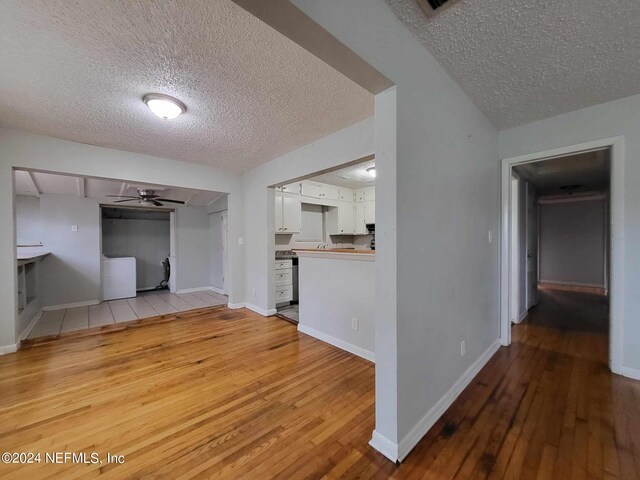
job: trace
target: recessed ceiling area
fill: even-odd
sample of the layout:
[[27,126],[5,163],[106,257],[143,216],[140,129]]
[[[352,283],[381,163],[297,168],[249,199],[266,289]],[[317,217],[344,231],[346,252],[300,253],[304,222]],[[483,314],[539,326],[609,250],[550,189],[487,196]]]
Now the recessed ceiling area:
[[[229,0],[188,0],[176,2],[70,2],[66,0],[0,1],[0,62],[6,67],[0,69],[0,125],[78,142],[220,167],[240,173],[374,115],[373,95]],[[156,117],[141,100],[148,93],[167,94],[186,104],[186,112],[172,121]]]
[[640,47],[640,2],[636,0],[536,0],[461,0],[428,18],[415,0],[386,0],[396,14],[465,91],[499,130],[640,93],[640,63],[637,58]]
[[375,168],[375,159],[338,169],[333,171],[316,176],[310,179],[318,182],[345,188],[356,189],[375,185],[375,178],[366,170],[370,168]]
[[[122,181],[81,177],[57,174],[45,173],[22,170],[14,170],[16,195],[39,196],[43,194],[52,194],[71,195],[82,197],[99,198],[102,203],[112,203],[118,198],[105,198],[109,195],[130,196],[136,196],[138,189],[154,190],[162,197],[182,201],[188,206],[206,206],[221,197],[224,193],[158,185],[137,183]],[[121,204],[127,206],[138,206],[138,201]],[[165,207],[173,207],[168,202]]]
[[538,195],[558,195],[597,191],[604,192],[609,191],[610,171],[610,155],[608,149],[577,154],[543,161],[524,164],[512,168],[516,173],[535,186]]

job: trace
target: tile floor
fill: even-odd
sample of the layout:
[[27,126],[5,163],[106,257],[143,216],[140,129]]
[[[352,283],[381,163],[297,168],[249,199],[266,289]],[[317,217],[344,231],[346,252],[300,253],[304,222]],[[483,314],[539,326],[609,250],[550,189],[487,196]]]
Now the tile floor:
[[210,291],[205,291],[182,294],[173,294],[167,291],[151,291],[149,292],[139,292],[136,298],[106,301],[100,304],[59,310],[45,311],[35,325],[27,338],[31,339],[39,337],[80,330],[166,314],[219,305],[226,305],[229,297]]
[[277,309],[277,313],[299,324],[299,304],[293,304]]

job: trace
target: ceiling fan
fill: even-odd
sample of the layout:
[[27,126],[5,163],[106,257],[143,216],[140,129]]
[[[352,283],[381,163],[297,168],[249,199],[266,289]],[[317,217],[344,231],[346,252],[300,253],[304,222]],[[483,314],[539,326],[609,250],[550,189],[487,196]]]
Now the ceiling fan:
[[137,189],[138,196],[117,195],[106,195],[109,197],[120,198],[120,200],[115,200],[114,203],[119,203],[137,201],[139,203],[152,204],[160,207],[165,206],[160,202],[165,202],[179,204],[185,204],[185,202],[183,201],[161,198],[156,194],[156,190],[146,189],[141,189]]

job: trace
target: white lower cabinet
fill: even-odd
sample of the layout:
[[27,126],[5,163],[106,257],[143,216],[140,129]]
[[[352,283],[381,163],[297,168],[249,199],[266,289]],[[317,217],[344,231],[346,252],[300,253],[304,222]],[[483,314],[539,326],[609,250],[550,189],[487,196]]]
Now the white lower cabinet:
[[292,301],[293,297],[293,291],[292,260],[288,259],[289,260],[277,260],[274,268],[275,282],[275,303],[277,304]]
[[287,234],[300,233],[301,229],[301,202],[299,198],[275,193],[275,234]]

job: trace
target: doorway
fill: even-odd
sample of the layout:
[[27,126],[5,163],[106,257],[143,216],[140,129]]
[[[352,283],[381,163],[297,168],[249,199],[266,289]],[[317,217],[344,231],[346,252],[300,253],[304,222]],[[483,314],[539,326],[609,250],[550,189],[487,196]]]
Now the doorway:
[[[621,283],[622,249],[621,219],[622,215],[623,162],[622,139],[615,138],[504,160],[502,164],[502,204],[503,214],[501,258],[501,344],[511,344],[512,326],[521,321],[529,326],[535,324],[565,332],[570,330],[598,332],[603,335],[604,359],[614,373],[619,373],[621,362],[621,313],[622,292],[615,287]],[[519,306],[519,315],[514,315],[515,304]]]

